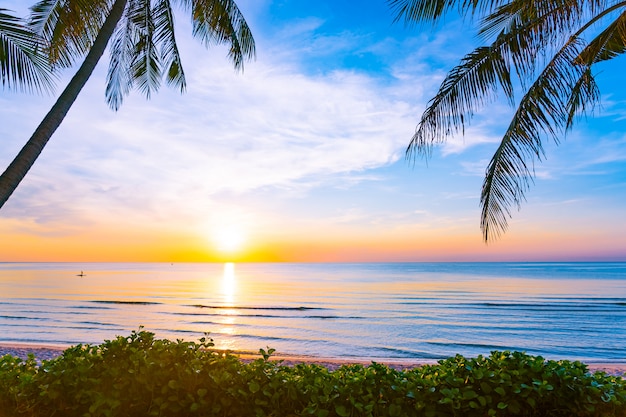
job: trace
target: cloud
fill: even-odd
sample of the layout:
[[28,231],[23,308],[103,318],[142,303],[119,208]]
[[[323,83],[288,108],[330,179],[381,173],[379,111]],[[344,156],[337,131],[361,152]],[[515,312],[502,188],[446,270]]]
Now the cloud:
[[[182,96],[166,87],[148,102],[135,92],[116,114],[105,107],[103,95],[103,65],[94,75],[25,182],[23,191],[14,196],[13,209],[5,213],[17,217],[37,212],[41,223],[69,213],[78,220],[82,213],[107,211],[109,215],[127,216],[129,211],[144,216],[166,217],[176,211],[193,213],[210,206],[212,197],[229,193],[243,194],[274,187],[284,193],[300,193],[308,187],[339,186],[344,182],[369,181],[373,178],[367,171],[391,164],[402,156],[408,133],[413,129],[416,98],[403,93],[397,86],[357,72],[339,70],[313,76],[304,74],[294,66],[265,57],[247,65],[245,74],[238,74],[225,62],[223,49],[216,48],[209,51],[185,43],[186,55],[197,58],[187,64],[188,92]],[[24,107],[22,112],[32,118],[39,117]],[[45,211],[36,209],[43,201],[47,202]],[[7,119],[12,113],[3,111],[0,117]]]
[[623,163],[626,159],[626,138],[621,131],[611,130],[600,133],[594,130],[589,130],[587,126],[581,125],[558,145],[550,144],[546,159],[540,164],[551,172],[549,178],[562,180],[566,177],[571,177],[580,182],[582,177],[589,179],[593,177],[603,177],[608,180],[618,178],[623,170]]
[[467,130],[465,134],[460,133],[447,139],[445,143],[440,146],[442,156],[446,156],[456,154],[461,154],[471,147],[483,144],[495,144],[500,142],[502,138],[497,136],[492,133],[486,131],[485,127],[472,127]]

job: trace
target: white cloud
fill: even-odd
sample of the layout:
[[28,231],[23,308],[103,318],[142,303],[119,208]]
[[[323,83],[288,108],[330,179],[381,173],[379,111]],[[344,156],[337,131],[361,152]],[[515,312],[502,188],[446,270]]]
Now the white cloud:
[[488,165],[489,161],[488,159],[482,159],[478,161],[464,161],[460,163],[460,164],[463,169],[464,174],[472,176],[478,176],[482,177],[485,175],[485,171]]
[[[247,66],[244,74],[236,74],[225,61],[223,49],[208,50],[185,44],[187,55],[197,59],[187,60],[188,92],[182,96],[165,87],[148,102],[135,92],[116,114],[105,107],[103,93],[103,65],[91,79],[59,130],[54,136],[12,202],[14,210],[4,212],[14,217],[36,211],[42,222],[55,216],[35,209],[41,201],[46,201],[46,212],[71,213],[78,218],[80,213],[104,207],[111,213],[138,210],[158,217],[179,210],[193,212],[210,205],[211,196],[221,193],[247,193],[270,187],[286,191],[326,185],[340,185],[344,181],[372,180],[364,171],[388,165],[402,156],[408,134],[414,125],[415,97],[400,96],[401,89],[386,86],[374,79],[355,72],[338,71],[316,76],[306,76],[290,65],[272,61],[273,57],[263,57]],[[5,124],[14,112],[3,111],[0,116]],[[13,141],[20,144],[31,132],[23,132]],[[27,108],[21,110],[29,118],[40,117]],[[29,100],[34,108],[36,100]]]
[[494,144],[499,142],[503,139],[487,132],[481,127],[475,128],[471,127],[466,130],[465,134],[460,133],[447,139],[445,143],[441,145],[441,152],[444,157],[450,155],[462,153],[471,147],[483,144]]

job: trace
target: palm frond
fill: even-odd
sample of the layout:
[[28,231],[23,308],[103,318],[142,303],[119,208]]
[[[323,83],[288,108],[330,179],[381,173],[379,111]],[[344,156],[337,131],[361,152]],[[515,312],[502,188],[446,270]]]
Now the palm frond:
[[193,22],[193,35],[198,38],[207,46],[216,43],[220,44],[225,43],[229,44],[229,51],[228,56],[236,69],[242,69],[245,60],[253,58],[255,54],[255,43],[250,29],[244,17],[234,0],[180,0],[183,4],[191,10]]
[[108,13],[110,5],[108,0],[42,0],[31,7],[31,18],[29,24],[33,31],[37,33],[47,41],[48,48],[47,52],[50,62],[56,66],[67,67],[73,64],[75,60],[83,56],[88,52]]
[[[42,0],[31,7],[31,13],[29,27],[42,38],[50,42],[53,36],[55,26],[59,23],[60,15],[63,10],[65,1],[61,0]],[[54,50],[48,46],[48,53],[50,61],[54,63],[61,62],[60,51]]]
[[[581,110],[580,102],[588,103],[596,98],[594,84],[587,81],[580,83],[585,78],[586,68],[573,64],[573,60],[578,56],[582,48],[582,42],[574,37],[557,52],[521,100],[516,112],[499,146],[487,168],[481,196],[481,227],[485,242],[494,239],[507,229],[511,206],[519,206],[525,198],[525,193],[534,177],[533,165],[535,160],[541,160],[544,155],[542,140],[546,134],[558,143],[561,134],[567,130],[573,106]],[[573,98],[577,104],[570,103]]]
[[2,86],[10,89],[15,88],[25,91],[52,91],[54,80],[46,56],[42,53],[41,38],[27,28],[20,19],[10,14],[8,10],[0,8],[0,73]]
[[467,116],[471,117],[473,113],[487,101],[496,97],[498,85],[513,102],[513,91],[509,64],[504,50],[507,46],[507,41],[503,38],[490,47],[480,47],[464,57],[460,64],[451,70],[442,83],[436,95],[429,103],[423,114],[407,150],[407,157],[413,157],[418,154],[429,156],[433,144],[444,142],[446,138],[464,130]]
[[500,36],[504,33],[516,35],[510,39],[517,39],[516,44],[510,44],[511,61],[514,65],[518,78],[525,90],[527,80],[534,79],[536,68],[547,64],[546,57],[554,56],[550,52],[556,52],[572,35],[572,29],[581,26],[586,22],[586,18],[604,4],[606,0],[548,0],[536,1],[515,0],[501,6],[482,20],[478,33],[482,38],[490,38],[496,35]]
[[141,0],[136,2],[138,7],[129,9],[129,20],[133,22],[138,34],[138,38],[135,45],[134,56],[131,68],[131,72],[134,79],[136,87],[149,99],[152,93],[159,89],[161,80],[161,71],[160,58],[154,40],[155,25],[153,19],[151,4],[150,0]]
[[593,110],[595,104],[599,102],[600,98],[600,91],[596,83],[595,78],[592,73],[591,66],[587,66],[582,70],[579,78],[574,84],[566,106],[568,116],[565,125],[566,130],[572,127],[576,117],[582,115],[589,113]]
[[[499,6],[485,16],[480,23],[479,35],[484,36],[494,35],[503,30],[506,31],[511,22],[523,22],[528,23],[539,20],[545,22],[540,29],[548,36],[552,36],[556,33],[566,34],[586,20],[588,16],[592,16],[606,9],[608,0],[543,0],[539,1],[517,0],[512,0]],[[528,26],[533,29],[533,24]]]
[[[557,5],[545,6],[539,12],[536,7],[527,6],[530,2],[517,0],[514,5],[500,6],[493,14],[500,16],[516,15],[506,22],[506,26],[499,27],[500,33],[489,47],[480,47],[464,57],[459,64],[450,71],[442,83],[437,93],[429,103],[406,150],[408,159],[417,155],[429,156],[433,144],[441,143],[449,137],[464,131],[465,125],[478,109],[497,96],[499,87],[512,105],[514,94],[511,72],[514,70],[518,80],[524,88],[529,78],[533,76],[538,59],[549,44],[563,43],[563,35],[557,32],[551,33],[547,28],[554,25],[552,16]],[[494,16],[493,21],[486,19],[485,30],[490,30],[489,24],[498,21]],[[549,3],[559,3],[559,0],[545,0]]]
[[419,22],[430,21],[436,22],[450,12],[455,11],[461,15],[465,15],[469,13],[489,13],[499,6],[507,3],[507,0],[463,0],[459,1],[451,0],[387,0],[387,2],[396,15],[394,21],[404,20],[405,24],[410,24]]
[[[587,45],[575,61],[578,63],[592,64],[611,59],[626,52],[626,11],[622,13]],[[626,8],[626,4],[622,7]]]
[[176,42],[175,31],[174,18],[170,2],[169,0],[160,0],[154,9],[155,39],[155,43],[161,46],[161,55],[164,67],[166,71],[166,80],[168,84],[178,87],[182,93],[186,88],[186,82],[178,47]]
[[119,110],[124,98],[130,91],[133,87],[134,81],[131,71],[134,55],[134,47],[138,39],[138,35],[135,26],[125,13],[124,14],[113,36],[111,46],[110,59],[107,77],[105,95],[107,103],[113,110]]
[[[396,21],[404,19],[407,23],[439,20],[452,11],[462,16],[482,14],[477,33],[484,39],[489,39],[490,46],[477,48],[450,71],[423,114],[407,150],[407,157],[417,154],[429,155],[433,144],[445,141],[450,136],[463,131],[468,120],[479,107],[495,97],[495,90],[500,88],[511,103],[513,97],[513,85],[519,84],[524,94],[501,142],[487,168],[481,195],[481,227],[486,243],[506,230],[513,206],[519,208],[534,177],[534,164],[544,158],[543,141],[549,137],[557,143],[573,125],[576,118],[591,111],[599,100],[600,94],[591,68],[594,64],[626,53],[626,1],[610,0],[484,0],[387,0],[396,13]],[[584,40],[589,32],[596,34],[586,47]],[[614,19],[608,26],[600,27],[610,18]],[[516,83],[510,81],[513,74],[517,77]]]
[[[118,27],[112,44],[111,61],[108,74],[106,95],[108,104],[116,110],[121,106],[123,99],[133,88],[137,88],[148,98],[159,88],[164,74],[168,84],[176,86],[183,92],[186,87],[185,75],[176,41],[172,0],[129,0],[122,23]],[[245,59],[254,55],[254,40],[242,15],[233,0],[177,0],[192,15],[194,36],[198,36],[205,45],[212,43],[230,43],[229,56],[237,68],[241,68]]]

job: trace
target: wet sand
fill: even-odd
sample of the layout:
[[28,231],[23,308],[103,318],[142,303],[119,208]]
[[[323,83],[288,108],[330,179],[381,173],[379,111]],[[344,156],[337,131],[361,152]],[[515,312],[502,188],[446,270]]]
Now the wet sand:
[[[436,364],[436,361],[429,361],[414,359],[357,358],[333,358],[276,354],[271,356],[270,360],[279,361],[285,365],[291,366],[302,363],[319,365],[324,366],[331,370],[336,369],[344,365],[355,364],[360,364],[366,366],[373,362],[384,364],[392,368],[400,370],[415,368],[427,364]],[[34,354],[35,358],[39,360],[49,360],[61,355],[63,351],[70,346],[56,345],[26,344],[6,343],[0,342],[0,357],[8,354],[25,359],[29,353]],[[589,370],[593,372],[602,371],[612,375],[626,375],[626,361],[617,363],[605,362],[599,362],[587,363]],[[260,355],[247,352],[230,352],[239,357],[244,361],[251,361],[260,358]]]

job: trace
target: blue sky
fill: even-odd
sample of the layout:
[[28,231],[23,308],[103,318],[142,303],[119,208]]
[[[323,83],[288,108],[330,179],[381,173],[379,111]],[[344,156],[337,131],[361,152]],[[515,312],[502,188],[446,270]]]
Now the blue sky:
[[[546,144],[546,160],[536,165],[536,179],[520,212],[515,212],[508,232],[491,245],[482,244],[479,226],[479,195],[484,171],[514,110],[502,102],[493,103],[476,116],[466,133],[435,149],[430,161],[407,162],[403,154],[424,107],[447,72],[466,53],[479,43],[469,25],[453,18],[438,27],[409,27],[393,21],[394,16],[384,0],[359,3],[344,1],[238,1],[257,41],[257,60],[246,63],[244,73],[234,72],[223,47],[204,48],[191,37],[187,16],[177,15],[177,34],[189,87],[184,95],[165,87],[149,101],[133,92],[117,113],[108,109],[103,99],[107,60],[103,59],[70,113],[20,187],[0,212],[0,260],[207,260],[238,259],[350,261],[403,260],[626,260],[626,222],[622,221],[626,202],[626,97],[622,80],[623,57],[598,67],[598,80],[603,94],[602,105],[593,116],[581,121],[560,145]],[[5,168],[56,98],[1,91],[0,130],[3,140],[0,163]],[[219,246],[225,235],[240,242],[238,253],[220,254]],[[24,12],[24,2],[8,1],[2,7]],[[65,72],[59,84],[58,92],[73,72]]]

